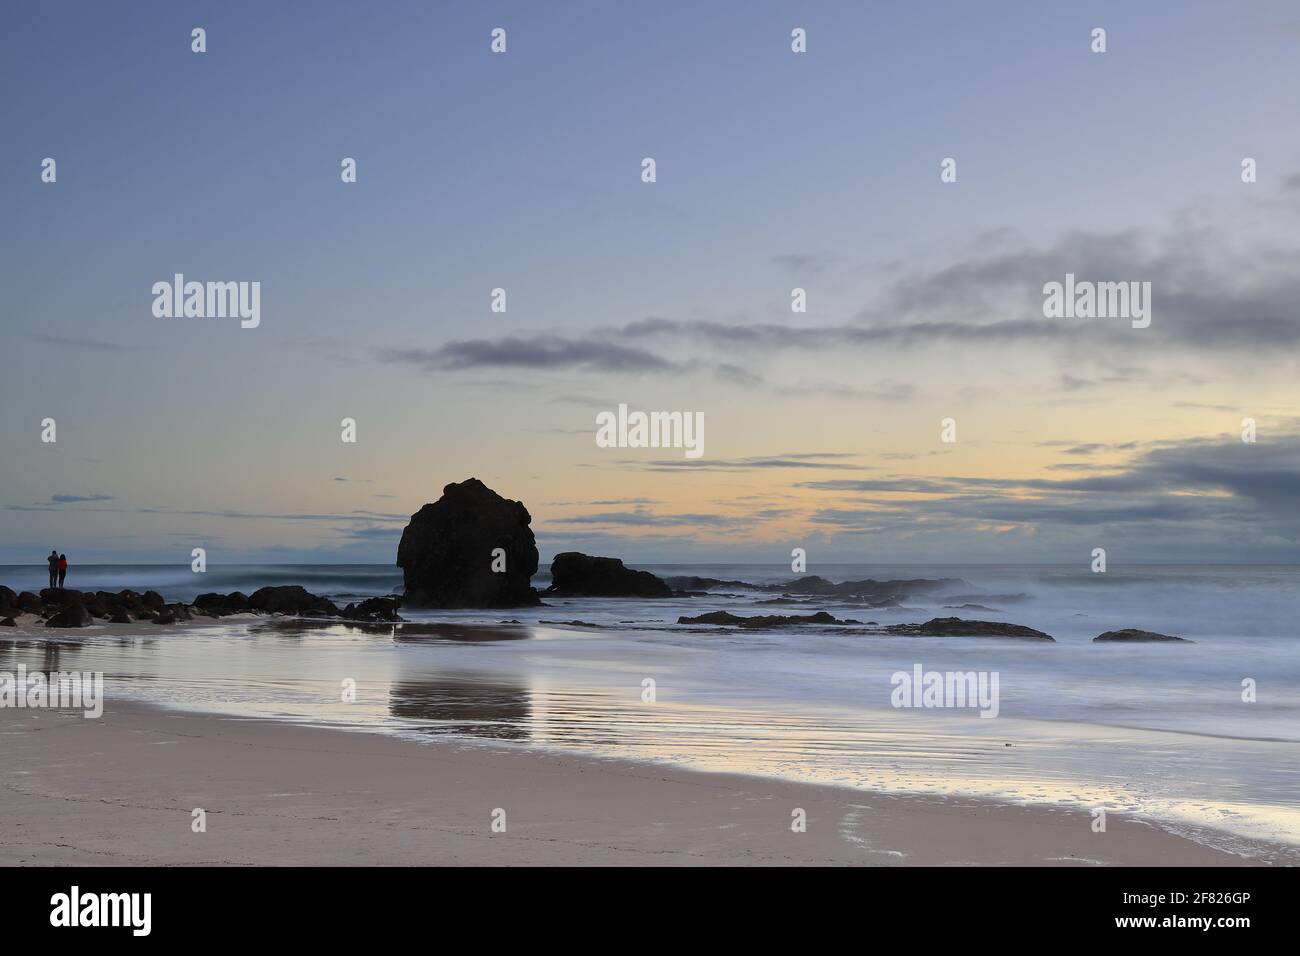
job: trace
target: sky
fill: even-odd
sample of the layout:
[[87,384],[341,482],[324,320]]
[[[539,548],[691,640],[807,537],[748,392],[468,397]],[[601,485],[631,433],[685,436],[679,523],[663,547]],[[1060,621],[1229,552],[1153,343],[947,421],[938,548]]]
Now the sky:
[[[0,432],[0,563],[39,563],[52,547],[80,563],[186,562],[196,546],[213,562],[391,562],[409,515],[470,475],[529,507],[543,560],[568,549],[648,562],[787,562],[797,546],[815,563],[1087,562],[1103,546],[1111,562],[1300,563],[1300,123],[1300,11],[1293,2],[820,3],[61,3],[10,5],[0,12],[0,325],[5,345]],[[599,448],[595,416],[618,408],[703,414],[704,455],[687,460],[679,448]],[[1065,279],[1151,282],[1152,322],[1044,316],[1043,285]],[[179,273],[194,281],[260,281],[260,321],[154,316],[152,286]],[[343,158],[356,159],[357,182],[341,181]],[[207,52],[191,51],[193,28],[206,30]],[[807,312],[792,312],[792,289],[805,289]],[[793,29],[806,30],[807,52],[791,51]],[[506,312],[491,311],[492,289],[506,290]],[[343,418],[356,420],[356,442],[341,441]],[[956,182],[941,181],[943,159],[956,159]],[[490,50],[495,27],[506,30],[506,52]],[[41,181],[44,158],[56,160],[56,182]],[[1106,52],[1092,52],[1095,27],[1106,29]],[[1256,441],[1242,442],[1242,419],[1255,420]]]

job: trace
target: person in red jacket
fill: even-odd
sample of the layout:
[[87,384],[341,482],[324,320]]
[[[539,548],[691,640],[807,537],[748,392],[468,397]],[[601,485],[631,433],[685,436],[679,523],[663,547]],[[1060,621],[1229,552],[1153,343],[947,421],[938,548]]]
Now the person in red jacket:
[[68,562],[65,554],[60,554],[58,561],[58,587],[64,587],[64,583],[68,568]]

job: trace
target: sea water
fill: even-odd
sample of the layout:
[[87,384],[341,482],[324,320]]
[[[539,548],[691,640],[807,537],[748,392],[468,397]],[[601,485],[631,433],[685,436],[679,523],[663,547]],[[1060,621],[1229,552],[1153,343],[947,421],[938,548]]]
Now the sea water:
[[[657,599],[544,598],[549,606],[499,611],[401,611],[412,625],[369,627],[286,619],[226,620],[215,626],[173,629],[141,622],[130,637],[97,626],[35,640],[0,640],[0,665],[105,671],[110,708],[114,696],[228,715],[288,720],[478,746],[547,748],[885,791],[957,794],[1132,813],[1232,851],[1294,862],[1258,841],[1300,845],[1300,567],[1112,566],[1104,575],[1073,567],[826,565],[809,569],[828,580],[955,579],[955,583],[892,608],[870,608],[830,598],[773,606],[771,592],[723,586],[706,595]],[[76,566],[67,585],[87,589],[153,588],[169,599],[295,583],[339,603],[401,591],[400,571],[383,565],[284,565],[211,567],[202,575],[181,566]],[[679,626],[677,618],[717,610],[743,615],[829,612],[838,618],[888,625],[948,616],[1023,624],[1051,634],[1056,641],[883,636],[835,626],[795,626],[757,631]],[[997,718],[981,719],[977,709],[895,707],[891,678],[917,669],[998,675]],[[771,585],[795,578],[788,567],[741,565],[641,566],[663,576],[690,575]],[[1133,627],[1181,636],[1194,644],[1094,644],[1103,631]],[[0,582],[20,591],[46,585],[44,567],[0,567]],[[355,681],[356,702],[343,701],[342,687]]]

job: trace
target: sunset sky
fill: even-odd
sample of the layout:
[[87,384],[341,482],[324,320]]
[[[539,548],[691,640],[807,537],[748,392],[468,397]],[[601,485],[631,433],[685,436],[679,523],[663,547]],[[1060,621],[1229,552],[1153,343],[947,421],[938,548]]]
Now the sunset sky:
[[[821,560],[881,562],[1083,561],[1100,545],[1113,561],[1300,562],[1300,10],[1291,2],[766,3],[648,4],[599,3],[55,3],[6,8],[0,33],[0,266],[4,344],[0,563],[39,563],[53,546],[80,562],[188,562],[191,547],[207,547],[210,561],[390,562],[407,518],[447,483],[473,476],[530,508],[543,559],[570,548],[646,562],[786,562],[794,546]],[[1042,286],[1065,278],[1152,282],[1152,327],[1134,330],[1126,319],[1045,319]],[[151,286],[178,273],[190,279],[260,281],[262,321],[153,317]],[[596,415],[619,406],[704,413],[706,450],[597,448]],[[508,52],[490,53],[490,30],[507,29]],[[807,29],[808,53],[790,51],[792,28]],[[357,159],[358,182],[340,182],[342,158]],[[1107,53],[1090,52],[1092,28],[1107,29]],[[791,313],[792,288],[807,289],[808,312]],[[190,52],[193,27],[206,28],[208,52]],[[340,441],[342,418],[357,419],[358,442]],[[939,181],[944,157],[957,159],[957,183]],[[492,288],[506,289],[508,312],[489,310]],[[40,182],[43,158],[57,160],[57,183]],[[1257,160],[1258,182],[1242,183],[1242,158]],[[641,182],[642,158],[656,159],[657,183]],[[57,420],[57,443],[41,443],[44,418]],[[1241,442],[1244,417],[1257,421],[1257,442]],[[957,442],[939,440],[947,417],[957,420]]]

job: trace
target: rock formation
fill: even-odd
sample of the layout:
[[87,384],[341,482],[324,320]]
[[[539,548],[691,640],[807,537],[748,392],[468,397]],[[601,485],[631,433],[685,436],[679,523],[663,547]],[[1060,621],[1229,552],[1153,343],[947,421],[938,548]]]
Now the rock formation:
[[1024,626],[998,622],[965,620],[954,617],[932,619],[922,624],[903,624],[888,626],[882,629],[883,633],[902,636],[1002,637],[1054,641],[1052,637],[1043,632]]
[[446,485],[439,501],[424,506],[414,515],[401,536],[396,563],[403,569],[406,605],[447,608],[496,608],[537,605],[541,602],[529,582],[538,567],[539,557],[528,511],[521,502],[503,498],[474,477],[463,482]]
[[1124,629],[1105,632],[1094,638],[1092,642],[1179,642],[1194,643],[1183,638],[1137,629]]
[[655,598],[673,596],[673,590],[667,583],[649,572],[626,568],[620,559],[605,557],[595,557],[576,552],[565,552],[555,556],[551,568],[552,583],[546,593],[562,596],[629,597]]

